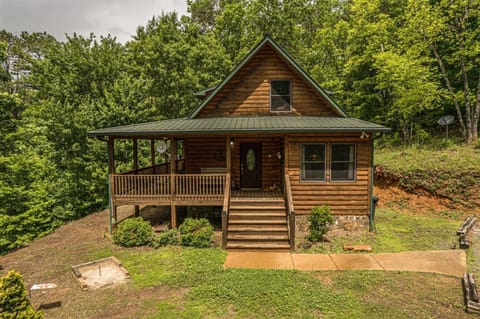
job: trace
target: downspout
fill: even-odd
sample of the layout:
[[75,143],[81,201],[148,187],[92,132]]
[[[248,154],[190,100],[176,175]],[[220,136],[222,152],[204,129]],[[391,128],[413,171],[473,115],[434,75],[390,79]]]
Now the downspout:
[[370,202],[369,223],[369,230],[370,232],[374,231],[374,216],[376,204],[378,202],[378,198],[377,198],[373,195],[374,187],[374,180],[375,176],[374,165],[374,141],[379,138],[383,136],[383,133],[372,138],[371,143],[371,168],[370,189]]

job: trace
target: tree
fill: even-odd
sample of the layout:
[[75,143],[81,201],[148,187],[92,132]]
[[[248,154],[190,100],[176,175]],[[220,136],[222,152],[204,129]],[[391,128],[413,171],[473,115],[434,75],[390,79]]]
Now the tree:
[[27,298],[25,286],[24,285],[22,276],[17,272],[12,270],[4,277],[0,278],[0,317],[6,319],[39,319],[43,318],[43,312],[36,312]]
[[411,43],[423,50],[424,54],[431,54],[436,60],[439,73],[442,79],[445,93],[443,96],[446,101],[453,104],[463,137],[467,143],[476,143],[478,139],[478,126],[480,115],[480,33],[478,26],[480,19],[480,5],[479,1],[459,0],[453,2],[445,0],[432,2],[424,0],[420,1],[410,0],[407,8],[408,16],[408,27],[412,34]]

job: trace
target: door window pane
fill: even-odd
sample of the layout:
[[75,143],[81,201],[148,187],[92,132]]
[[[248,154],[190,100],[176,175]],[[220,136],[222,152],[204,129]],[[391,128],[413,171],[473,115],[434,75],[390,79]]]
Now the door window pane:
[[246,157],[247,170],[250,171],[254,171],[255,169],[255,152],[254,150],[250,148],[247,152]]

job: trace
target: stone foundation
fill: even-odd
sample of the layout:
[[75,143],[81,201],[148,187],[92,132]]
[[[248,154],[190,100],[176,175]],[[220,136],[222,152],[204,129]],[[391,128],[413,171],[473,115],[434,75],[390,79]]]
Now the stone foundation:
[[[333,215],[334,223],[329,226],[329,230],[326,237],[340,235],[344,235],[350,233],[368,231],[369,227],[369,217],[365,215]],[[295,224],[296,238],[303,239],[308,233],[308,229],[309,223],[307,219],[309,215],[295,215]]]

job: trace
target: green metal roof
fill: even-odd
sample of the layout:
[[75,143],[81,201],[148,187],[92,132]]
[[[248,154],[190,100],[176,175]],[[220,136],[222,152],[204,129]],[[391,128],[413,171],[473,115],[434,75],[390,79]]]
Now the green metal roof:
[[[303,68],[299,66],[293,58],[279,45],[269,36],[267,34],[262,41],[254,48],[250,52],[236,67],[219,85],[215,87],[212,93],[204,100],[200,104],[193,112],[189,118],[195,118],[204,106],[208,104],[213,97],[225,86],[244,65],[248,63],[264,45],[269,44],[277,51],[279,55],[285,59],[305,80],[313,86],[315,90],[329,102],[333,109],[337,112],[339,116],[348,117],[347,113],[319,86]],[[211,90],[212,88],[203,91]]]
[[334,132],[388,132],[390,129],[384,126],[354,118],[336,117],[292,116],[259,116],[255,117],[225,117],[192,119],[188,118],[175,119],[106,128],[88,132],[88,135],[93,137],[112,136],[139,136],[166,135],[213,134],[269,133],[311,133]]

